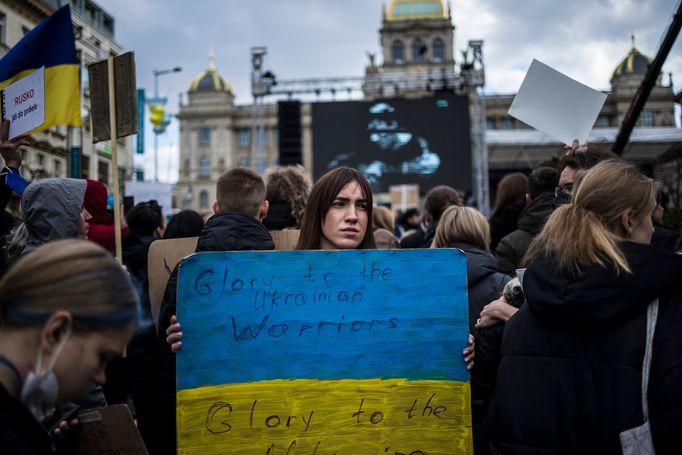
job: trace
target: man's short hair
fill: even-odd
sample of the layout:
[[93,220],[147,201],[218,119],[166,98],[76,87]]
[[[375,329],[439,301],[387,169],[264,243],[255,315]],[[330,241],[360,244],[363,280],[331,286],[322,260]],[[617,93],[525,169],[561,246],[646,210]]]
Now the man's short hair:
[[576,170],[581,169],[590,169],[600,162],[612,159],[619,159],[618,155],[602,147],[593,145],[589,145],[587,151],[567,154],[562,157],[559,164],[559,171],[563,171],[566,166]]
[[241,212],[253,217],[258,217],[260,207],[265,199],[266,190],[264,180],[259,174],[252,170],[247,168],[237,167],[226,172],[218,179],[217,186],[217,200],[220,212]]
[[555,168],[549,167],[539,167],[532,171],[528,178],[529,189],[529,193],[531,200],[534,199],[542,193],[549,192],[553,194],[559,183],[560,174]]

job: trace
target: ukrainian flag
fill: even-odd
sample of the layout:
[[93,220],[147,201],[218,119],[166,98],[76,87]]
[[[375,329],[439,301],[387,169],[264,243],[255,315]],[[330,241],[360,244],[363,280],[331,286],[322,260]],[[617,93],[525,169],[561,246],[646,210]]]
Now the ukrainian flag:
[[20,40],[0,61],[0,90],[44,66],[45,70],[45,123],[32,132],[39,131],[55,125],[81,126],[79,71],[79,66],[76,53],[70,9],[68,5],[57,10],[54,14],[37,25]]
[[178,353],[177,386],[178,449],[180,454],[360,455],[467,455],[472,453],[470,393],[469,376],[461,355],[468,333],[468,306],[465,256],[461,251],[450,249],[383,251],[362,250],[201,253],[185,258],[179,266],[177,311],[184,330],[183,349]]

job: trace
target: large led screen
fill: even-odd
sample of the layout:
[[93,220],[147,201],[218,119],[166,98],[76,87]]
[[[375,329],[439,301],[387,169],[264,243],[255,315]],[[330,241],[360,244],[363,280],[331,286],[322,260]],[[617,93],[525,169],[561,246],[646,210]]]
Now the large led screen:
[[334,102],[314,103],[312,108],[314,177],[318,178],[328,170],[341,165],[345,165],[357,168],[368,178],[374,192],[387,192],[390,185],[407,184],[419,184],[421,194],[425,193],[434,186],[445,184],[464,192],[471,191],[470,123],[467,97],[448,94],[414,100],[399,99],[381,100],[373,102]]

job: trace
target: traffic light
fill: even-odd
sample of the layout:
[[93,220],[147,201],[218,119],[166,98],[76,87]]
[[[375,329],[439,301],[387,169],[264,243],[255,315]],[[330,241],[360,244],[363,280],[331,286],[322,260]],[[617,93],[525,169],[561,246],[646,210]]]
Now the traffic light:
[[157,127],[160,127],[164,123],[165,117],[165,109],[163,105],[157,103],[153,104],[150,104],[149,108],[150,112],[150,119],[151,123]]

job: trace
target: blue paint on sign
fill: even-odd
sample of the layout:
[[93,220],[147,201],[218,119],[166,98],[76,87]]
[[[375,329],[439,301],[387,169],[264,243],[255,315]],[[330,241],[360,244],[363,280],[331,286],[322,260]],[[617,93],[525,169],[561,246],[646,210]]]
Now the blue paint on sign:
[[177,312],[184,332],[183,348],[178,354],[178,389],[275,379],[339,379],[394,378],[468,381],[469,376],[461,356],[468,334],[468,305],[465,256],[461,251],[452,249],[392,251],[384,250],[237,252],[194,254],[180,263]]

